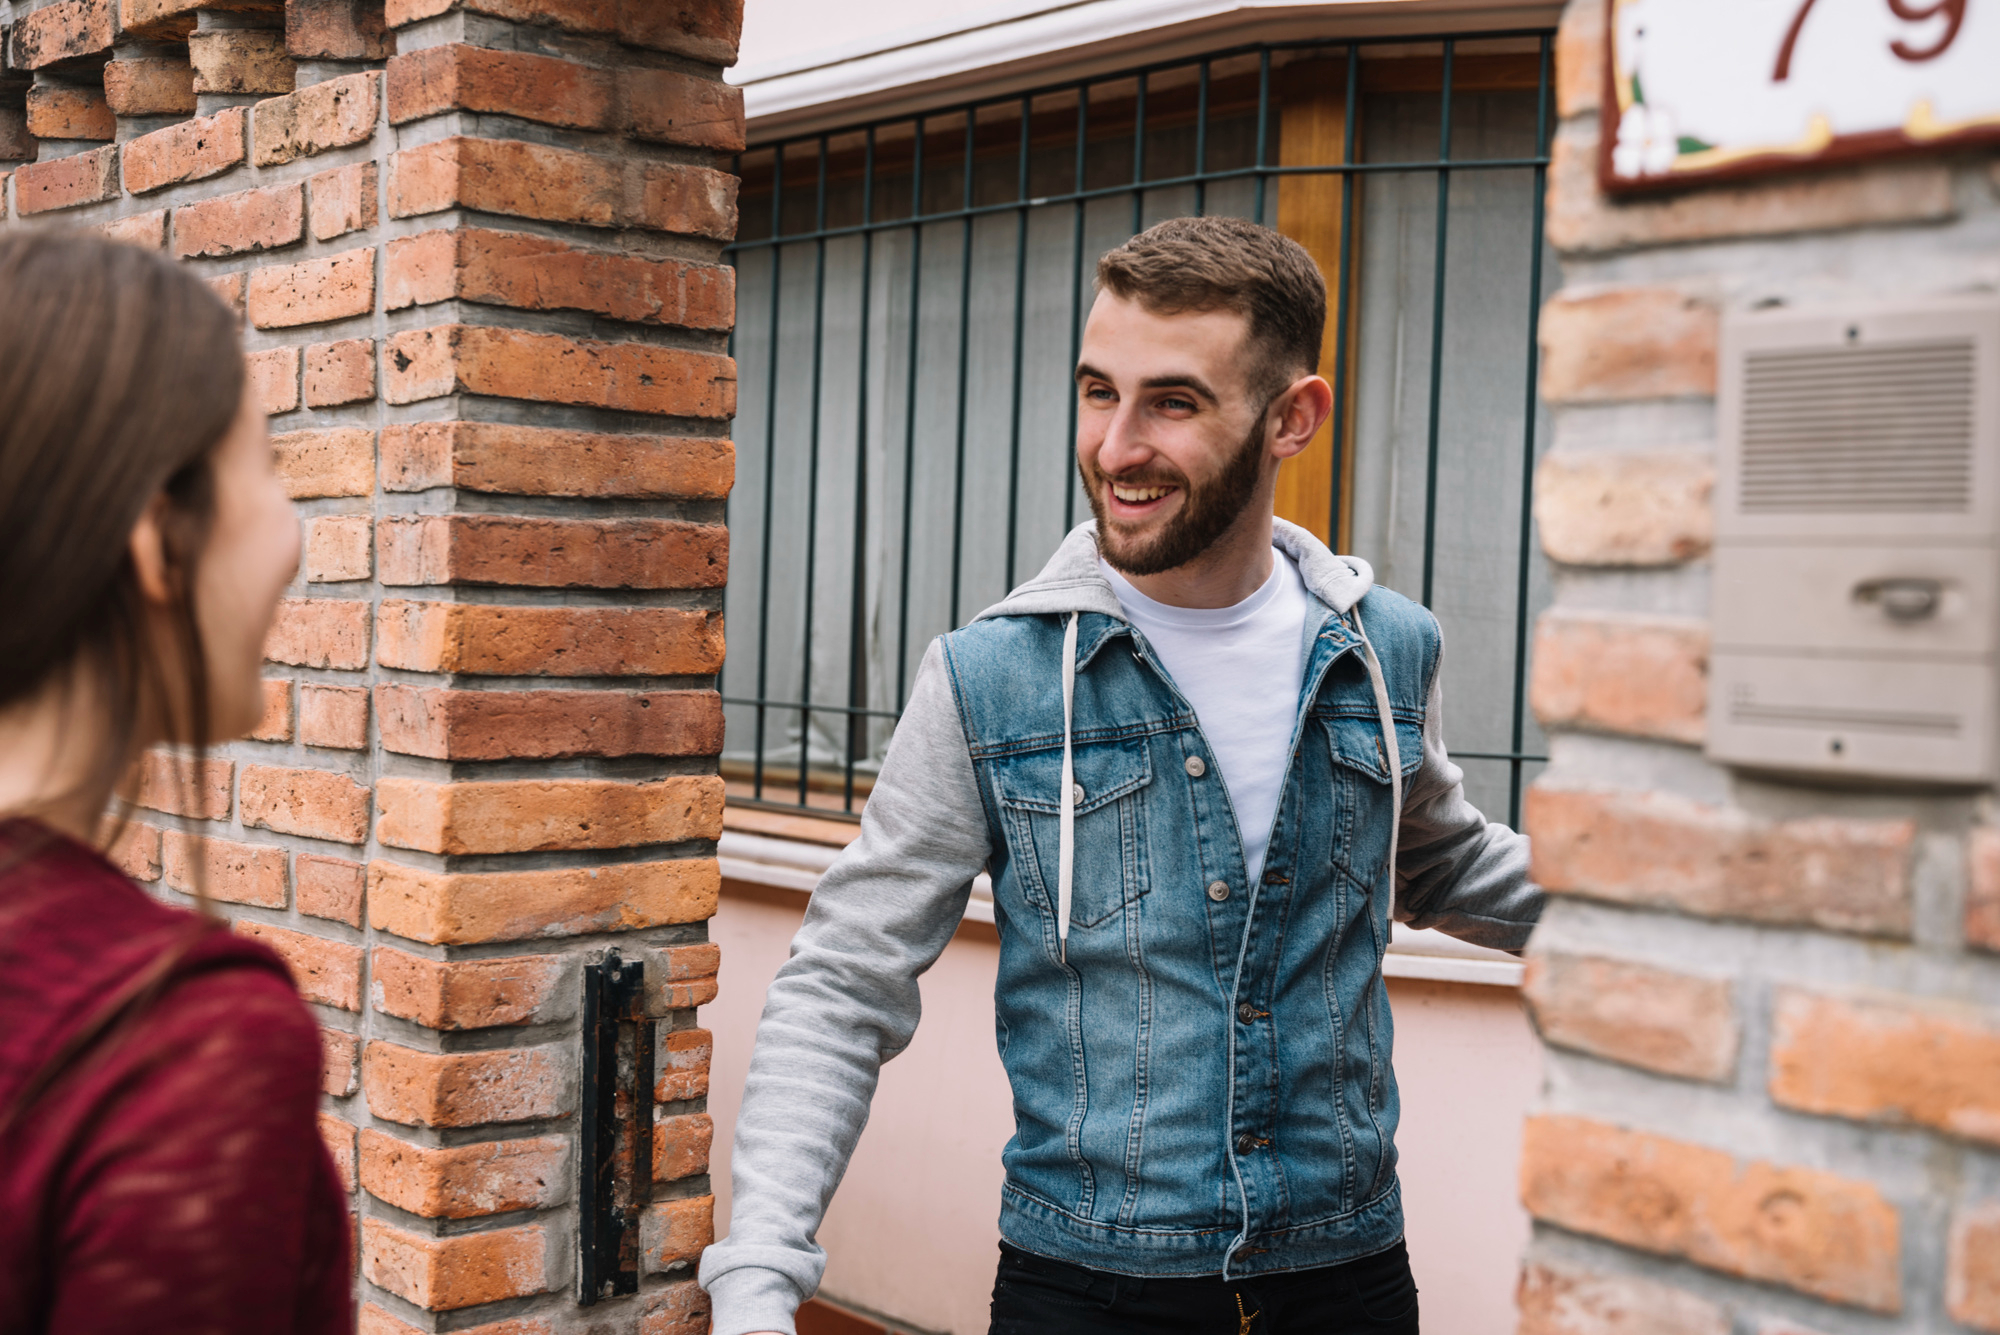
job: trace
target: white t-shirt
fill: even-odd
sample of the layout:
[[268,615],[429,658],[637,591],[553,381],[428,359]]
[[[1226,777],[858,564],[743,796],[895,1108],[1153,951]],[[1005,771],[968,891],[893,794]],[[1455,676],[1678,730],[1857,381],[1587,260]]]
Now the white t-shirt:
[[1100,558],[1100,564],[1130,622],[1142,633],[1194,711],[1236,815],[1251,885],[1259,879],[1288,769],[1289,753],[1305,662],[1304,622],[1311,604],[1296,566],[1282,550],[1274,549],[1273,571],[1263,585],[1246,599],[1225,609],[1198,609],[1167,605],[1149,598]]

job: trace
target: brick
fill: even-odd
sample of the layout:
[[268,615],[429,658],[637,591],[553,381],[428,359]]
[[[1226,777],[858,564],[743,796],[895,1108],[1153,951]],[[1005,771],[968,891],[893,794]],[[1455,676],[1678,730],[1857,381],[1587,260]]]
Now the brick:
[[374,228],[378,222],[379,169],[373,161],[319,172],[308,179],[308,225],[315,239],[331,240],[353,231]]
[[1714,916],[1907,938],[1911,928],[1910,858],[1916,830],[1913,821],[1812,818],[1767,822],[1732,808],[1708,806],[1672,794],[1558,789],[1537,785],[1529,790],[1526,812],[1534,879],[1551,892]]
[[539,1023],[566,1016],[568,1009],[558,990],[566,978],[562,958],[557,956],[525,956],[465,961],[434,961],[386,946],[375,949],[371,976],[374,1009],[442,1032]]
[[260,188],[182,206],[175,211],[175,254],[178,258],[215,257],[273,249],[301,242],[304,234],[303,191],[300,183]]
[[380,60],[392,52],[381,5],[367,0],[289,0],[285,7],[287,52],[296,60]]
[[1951,1228],[1946,1274],[1946,1307],[1953,1321],[1983,1331],[2000,1331],[2000,1203],[1991,1202],[1960,1208],[1954,1215]]
[[1713,456],[1705,451],[1679,450],[1553,452],[1537,467],[1535,521],[1544,552],[1555,562],[1581,566],[1609,567],[1674,565],[1705,555],[1712,547],[1714,527],[1712,500],[1715,472]]
[[[374,434],[366,428],[334,428],[284,433],[271,437],[277,466],[289,496],[298,499],[371,495],[375,487]],[[286,349],[291,355],[296,383],[298,350]]]
[[579,309],[622,321],[727,331],[734,322],[734,275],[727,266],[583,250],[553,238],[473,228],[422,233],[390,242],[385,265],[385,308],[390,310],[453,299],[531,310]]
[[676,1181],[708,1172],[713,1133],[713,1120],[706,1113],[656,1118],[653,1134],[653,1179],[657,1182]]
[[209,116],[194,119],[132,139],[123,146],[124,187],[133,194],[149,193],[174,184],[207,179],[221,174],[246,161],[246,113],[243,107],[229,107]]
[[373,137],[380,111],[381,72],[364,71],[315,84],[257,104],[253,120],[252,159],[260,166],[279,165],[300,158],[363,142]]
[[614,128],[618,86],[614,72],[548,56],[448,43],[393,57],[387,65],[387,97],[390,123],[398,125],[451,110],[505,115],[562,127],[593,130]]
[[711,499],[726,499],[734,482],[734,444],[725,438],[600,433],[494,423],[449,422],[385,426],[382,437],[382,477],[385,490],[401,492],[448,486],[470,491],[515,495]]
[[2000,1023],[1970,1006],[1920,1001],[1905,997],[1834,996],[1780,988],[1774,1008],[1774,1033],[1769,1090],[1774,1102],[1799,1111],[1877,1123],[1925,1126],[1970,1140],[2000,1146]]
[[25,164],[14,171],[14,209],[20,217],[107,201],[119,197],[118,146],[111,145],[51,161]]
[[306,667],[359,671],[368,665],[370,606],[366,601],[288,598],[281,600],[265,650],[266,661]]
[[1592,253],[1740,237],[1780,236],[1877,226],[1942,222],[1957,216],[1950,168],[1942,162],[1897,162],[1773,179],[1746,185],[1709,185],[1665,196],[1611,200],[1599,190],[1597,176],[1598,137],[1594,129],[1565,128],[1553,142],[1545,236],[1557,250],[1567,253]]
[[370,1110],[378,1118],[414,1126],[448,1128],[543,1119],[568,1115],[567,1074],[574,1064],[561,1046],[446,1053],[424,1052],[379,1040],[369,1043],[362,1062],[362,1080]]
[[1964,929],[1967,945],[2000,953],[2000,829],[1979,826],[1972,831],[1968,851],[1969,874]]
[[367,749],[368,742],[368,692],[366,687],[307,683],[301,686],[299,735],[301,742],[308,746],[355,750]]
[[586,341],[516,329],[460,325],[448,325],[393,334],[383,346],[382,397],[392,404],[405,404],[459,392],[643,413],[716,419],[727,418],[736,410],[735,362],[726,356],[647,344]]
[[704,1098],[708,1091],[713,1049],[712,1034],[702,1028],[661,1032],[656,1067],[655,1102],[666,1103]]
[[243,771],[240,786],[241,819],[246,826],[267,828],[283,833],[353,844],[363,843],[367,840],[369,790],[341,773],[247,764]]
[[594,779],[513,780],[440,783],[410,778],[386,777],[377,784],[377,839],[385,845],[456,856],[460,855],[625,847],[719,838],[722,826],[723,783],[717,775],[676,776],[647,784]]
[[373,1129],[362,1132],[359,1145],[360,1182],[373,1196],[412,1214],[427,1218],[468,1218],[526,1209],[541,1209],[559,1203],[566,1193],[566,1169],[570,1151],[569,1141],[558,1137],[541,1137],[436,1148],[414,1145]]
[[1636,1276],[1597,1273],[1569,1263],[1534,1260],[1524,1266],[1517,1294],[1519,1321],[1515,1335],[1731,1335],[1734,1326],[1725,1308],[1688,1292]]
[[108,239],[156,251],[164,250],[166,243],[167,210],[157,210],[127,217],[114,222],[100,225],[97,230]]
[[295,67],[286,51],[282,33],[265,29],[222,29],[191,34],[188,39],[190,62],[194,71],[194,90],[199,94],[290,94],[295,84]]
[[647,1209],[641,1221],[641,1245],[644,1255],[644,1270],[650,1273],[659,1273],[683,1266],[689,1266],[698,1260],[703,1249],[714,1241],[712,1195],[657,1203]]
[[[285,347],[246,354],[249,392],[267,415],[275,415],[296,410],[300,404],[299,390],[300,354],[297,348]],[[246,281],[243,275],[230,275],[237,281],[239,293]]]
[[667,1285],[649,1296],[641,1315],[639,1335],[708,1335],[711,1326],[712,1306],[707,1295],[693,1279]]
[[1605,23],[1604,0],[1578,0],[1566,6],[1558,29],[1555,48],[1555,86],[1557,115],[1562,120],[1596,111],[1600,104],[1605,74]]
[[1537,623],[1530,686],[1530,704],[1544,727],[1576,729],[1699,745],[1704,740],[1709,636],[1707,623],[1699,619],[1609,612],[1571,612],[1558,608],[1544,614]]
[[[349,1011],[361,1010],[361,970],[363,950],[360,946],[258,922],[240,920],[234,924],[234,931],[269,946],[285,961],[304,999]],[[270,850],[279,853],[282,866],[282,850]]]
[[42,139],[112,141],[116,132],[115,117],[103,91],[86,85],[38,84],[28,89],[25,104],[28,134]]
[[550,1245],[543,1226],[534,1225],[441,1237],[417,1234],[371,1218],[362,1221],[361,1272],[368,1281],[426,1310],[447,1311],[550,1291],[548,1271]]
[[[196,28],[196,10],[203,7],[216,8],[211,0],[118,0],[120,28],[128,34],[183,42]],[[235,7],[248,9],[273,7],[257,4],[255,0],[246,0]]]
[[[244,325],[244,295],[248,276],[239,272],[201,279],[235,315],[239,329]],[[273,387],[257,368],[259,363],[251,363],[249,367],[252,382],[251,391],[261,406],[265,403]],[[282,353],[290,350],[280,349],[275,351]],[[296,382],[296,371],[292,378]],[[270,353],[261,354],[268,358]]]
[[[38,154],[38,147],[27,131],[25,112],[17,107],[0,107],[0,161],[32,160]],[[0,187],[4,187],[4,174],[0,174]]]
[[743,12],[742,0],[387,0],[388,25],[399,27],[457,9],[503,18],[513,22],[553,26],[571,32],[616,36],[621,43],[684,54],[707,64],[734,65]]
[[1713,306],[1672,288],[1658,287],[1567,288],[1545,303],[1539,327],[1542,396],[1551,404],[1601,402],[1714,395],[1719,315]]
[[120,116],[163,115],[193,116],[197,109],[192,66],[185,61],[158,59],[120,59],[111,61],[103,68],[104,92],[111,111]]
[[354,339],[308,346],[304,356],[304,401],[307,407],[325,407],[369,400],[375,396],[374,343],[372,339]]
[[617,159],[520,141],[456,137],[400,151],[392,157],[388,208],[394,218],[419,216],[455,206],[522,218],[603,227],[632,227],[725,240],[733,239],[737,218],[737,177],[710,168],[640,159]]
[[230,795],[234,777],[234,762],[221,759],[206,759],[197,766],[192,760],[149,749],[141,758],[138,790],[134,799],[137,805],[160,812],[203,819],[226,820],[230,812]]
[[723,737],[723,713],[718,693],[698,690],[633,693],[610,691],[468,691],[385,683],[376,687],[376,708],[383,749],[397,753],[453,760],[550,759],[584,755],[711,755],[720,753]]
[[691,858],[654,862],[502,873],[441,873],[376,861],[369,866],[369,921],[373,928],[427,944],[468,944],[630,930],[703,920],[714,915],[721,879],[714,859]]
[[128,819],[106,849],[105,856],[127,876],[135,881],[156,882],[161,876],[161,831],[156,827]]
[[322,1111],[318,1116],[320,1134],[334,1162],[345,1192],[353,1193],[357,1181],[356,1129],[352,1124]]
[[743,90],[715,79],[670,69],[630,67],[620,71],[620,89],[626,112],[626,125],[633,138],[730,153],[741,152],[746,145]]
[[671,608],[527,607],[385,600],[381,605],[378,659],[383,666],[435,672],[520,676],[704,675],[719,670],[724,643],[720,613]]
[[16,70],[33,70],[110,50],[116,35],[116,11],[112,0],[59,0],[55,3],[18,15],[13,24],[8,49],[8,64]]
[[290,679],[267,679],[262,680],[263,710],[259,724],[249,735],[252,740],[275,742],[289,741],[293,734],[292,683]]
[[1523,991],[1544,1041],[1668,1075],[1725,1083],[1733,1077],[1741,1036],[1730,983],[1622,960],[1551,951],[1529,957]]
[[304,575],[308,583],[334,583],[369,579],[372,572],[372,524],[366,515],[337,515],[309,518],[305,523]]
[[209,898],[222,902],[276,909],[285,908],[288,899],[284,850],[277,847],[206,838],[170,830],[164,833],[161,846],[163,879],[169,887],[192,895],[199,881]]
[[727,576],[727,530],[723,526],[674,520],[638,519],[587,520],[467,514],[384,517],[377,525],[381,582],[386,585],[495,584],[523,587],[698,589],[723,587]]
[[[431,1335],[430,1331],[409,1324],[391,1315],[379,1306],[369,1303],[362,1306],[356,1335]],[[458,1328],[458,1335],[555,1335],[554,1328],[547,1318],[540,1317],[524,1317]],[[690,1335],[708,1335],[705,1330]]]
[[357,928],[362,925],[366,875],[364,866],[358,862],[315,854],[299,853],[294,860],[293,876],[296,905],[302,914],[345,923]]
[[649,951],[645,986],[646,1012],[657,1018],[666,1018],[672,1011],[692,1009],[712,1002],[718,995],[719,948],[712,943],[701,943]]
[[365,247],[290,265],[259,269],[250,275],[246,307],[250,323],[260,328],[280,328],[327,322],[369,314],[375,306],[375,248]]
[[322,1062],[322,1092],[333,1097],[348,1097],[357,1090],[361,1044],[355,1036],[321,1026]]
[[1521,1172],[1523,1202],[1537,1220],[1748,1279],[1782,1285],[1834,1302],[1890,1313],[1900,1309],[1900,1217],[1873,1185],[1808,1168],[1737,1159],[1722,1151],[1576,1117],[1536,1115],[1526,1121]]

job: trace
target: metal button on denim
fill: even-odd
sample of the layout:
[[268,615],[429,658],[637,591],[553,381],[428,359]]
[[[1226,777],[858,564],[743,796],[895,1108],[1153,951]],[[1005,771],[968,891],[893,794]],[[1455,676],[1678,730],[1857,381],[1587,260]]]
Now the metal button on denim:
[[1262,1015],[1250,1002],[1244,1002],[1239,1004],[1237,1012],[1239,1020],[1245,1023],[1252,1023]]
[[1071,789],[1073,800],[1080,803],[1084,800],[1085,793],[1081,784],[1073,783]]
[[1211,883],[1207,888],[1207,893],[1210,899],[1220,903],[1229,897],[1230,889],[1226,882],[1219,880]]
[[1185,771],[1190,777],[1199,778],[1204,776],[1207,768],[1204,759],[1200,755],[1190,755],[1185,762]]
[[1258,1139],[1252,1134],[1247,1132],[1239,1135],[1234,1146],[1238,1154],[1247,1154],[1253,1151],[1258,1145]]

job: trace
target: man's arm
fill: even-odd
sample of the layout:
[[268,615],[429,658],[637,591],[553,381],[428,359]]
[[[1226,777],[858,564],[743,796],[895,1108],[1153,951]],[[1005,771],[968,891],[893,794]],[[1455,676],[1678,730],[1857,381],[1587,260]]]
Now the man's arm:
[[1462,772],[1449,758],[1442,738],[1441,661],[1433,670],[1425,717],[1422,765],[1409,781],[1402,815],[1397,868],[1397,916],[1414,928],[1436,928],[1473,944],[1520,952],[1542,911],[1543,891],[1528,879],[1529,845],[1528,837],[1487,819],[1463,796]]
[[704,1254],[699,1278],[714,1302],[713,1335],[794,1331],[794,1309],[816,1291],[826,1261],[815,1234],[865,1123],[881,1064],[907,1047],[920,1017],[918,977],[938,958],[962,918],[972,881],[989,860],[990,834],[939,642],[931,644],[862,817],[861,833],[820,880],[786,962],[768,992],[733,1140],[730,1234]]

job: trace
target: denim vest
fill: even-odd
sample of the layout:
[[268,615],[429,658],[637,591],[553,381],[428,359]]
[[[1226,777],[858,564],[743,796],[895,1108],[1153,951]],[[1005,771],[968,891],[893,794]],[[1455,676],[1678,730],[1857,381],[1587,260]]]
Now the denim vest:
[[[1358,624],[1314,602],[1321,620],[1310,641],[1285,785],[1259,884],[1248,886],[1240,833],[1220,771],[1190,707],[1139,632],[1097,610],[1079,616],[1073,715],[1074,883],[1065,962],[1056,921],[1064,718],[1060,667],[1066,616],[992,614],[943,638],[944,658],[991,833],[990,875],[1001,948],[996,995],[998,1045],[1013,1089],[1017,1128],[1004,1153],[1003,1236],[1022,1249],[1091,1267],[1135,1275],[1256,1274],[1334,1264],[1386,1249],[1403,1235],[1393,1139],[1399,1113],[1381,961],[1389,938],[1392,783]],[[1358,623],[1380,659],[1405,778],[1422,765],[1424,714],[1441,638],[1427,610],[1379,588],[1362,598]]]

